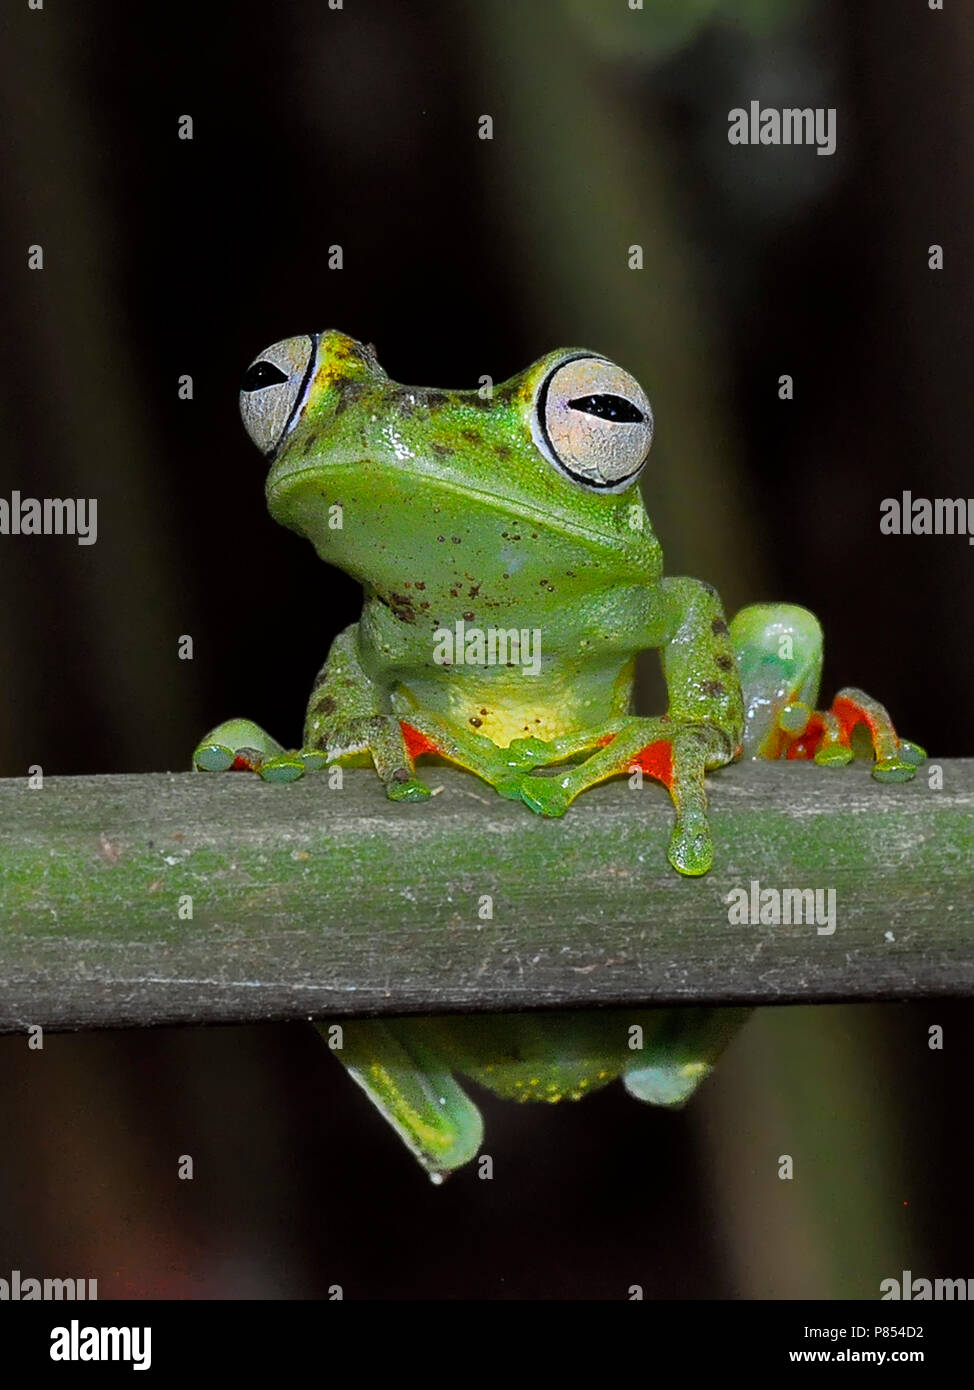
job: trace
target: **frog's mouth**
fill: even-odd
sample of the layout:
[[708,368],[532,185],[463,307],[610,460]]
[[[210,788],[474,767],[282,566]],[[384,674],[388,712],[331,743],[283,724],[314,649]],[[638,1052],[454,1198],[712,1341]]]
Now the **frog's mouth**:
[[[542,507],[519,496],[506,497],[445,478],[440,474],[409,467],[399,463],[394,476],[410,480],[431,495],[440,492],[474,503],[478,515],[494,513],[510,519],[512,523],[530,522],[540,533],[551,532],[585,541],[599,548],[617,549],[621,540],[632,540],[634,536],[648,532],[648,521],[642,532],[635,532],[621,520],[617,530],[609,531],[585,525],[563,511]],[[322,470],[318,464],[299,468],[269,479],[266,491],[268,508],[274,519],[314,540],[307,529],[293,525],[292,521],[281,513],[281,508],[293,501],[303,482],[320,482]],[[355,487],[354,470],[335,464],[333,471],[349,481],[351,490]],[[340,502],[343,488],[340,484],[334,491],[335,502]],[[327,501],[318,489],[318,506]],[[627,498],[628,492],[617,496]]]

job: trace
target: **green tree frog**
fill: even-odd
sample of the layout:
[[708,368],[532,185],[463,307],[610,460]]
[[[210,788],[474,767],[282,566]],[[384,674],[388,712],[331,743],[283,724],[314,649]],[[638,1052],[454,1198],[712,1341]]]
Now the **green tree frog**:
[[[234,719],[209,732],[194,753],[198,770],[249,769],[269,781],[288,781],[329,764],[372,763],[391,799],[419,803],[431,794],[415,767],[419,758],[447,759],[537,814],[558,817],[593,784],[637,770],[667,787],[675,813],[667,857],[679,874],[702,875],[713,863],[704,774],[742,757],[807,758],[833,766],[853,759],[853,731],[868,736],[875,777],[892,782],[912,778],[924,752],[899,738],[884,707],[858,690],[844,689],[826,712],[815,709],[823,654],[820,624],[806,609],[785,605],[749,606],[728,625],[715,589],[695,579],[664,576],[662,554],[637,487],[653,438],[652,406],[638,381],[605,357],[580,348],[555,350],[500,386],[462,392],[410,387],[389,380],[372,349],[335,330],[278,342],[259,355],[244,376],[239,405],[247,432],[270,464],[265,492],[272,517],[310,540],[321,558],[345,570],[365,588],[362,618],[335,638],[310,696],[301,748],[290,752],[248,720]],[[345,1023],[341,1060],[431,1175],[438,1178],[475,1156],[482,1139],[481,1115],[454,1078],[459,1072],[503,1096],[525,1100],[579,1098],[620,1076],[632,1096],[667,1106],[685,1102],[747,1012],[727,1008]],[[645,649],[659,649],[668,692],[667,713],[651,718],[631,712],[635,657]]]

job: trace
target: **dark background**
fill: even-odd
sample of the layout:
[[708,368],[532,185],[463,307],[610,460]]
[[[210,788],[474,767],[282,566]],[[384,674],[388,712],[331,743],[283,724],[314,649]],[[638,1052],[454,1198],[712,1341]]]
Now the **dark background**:
[[[936,757],[970,755],[972,550],[963,537],[882,537],[878,505],[906,488],[927,498],[970,495],[974,12],[907,1],[666,3],[398,3],[394,0],[142,7],[102,0],[83,7],[7,8],[0,46],[0,293],[4,307],[0,494],[98,497],[98,544],[80,548],[71,538],[0,538],[0,774],[182,769],[205,729],[240,712],[293,744],[313,677],[335,632],[358,615],[358,589],[265,514],[262,461],[240,427],[235,400],[243,368],[271,341],[332,326],[372,343],[394,379],[454,388],[507,377],[558,344],[590,346],[632,370],[653,400],[658,432],[643,491],[669,567],[715,583],[728,609],[774,597],[812,607],[827,631],[825,690],[862,684]],[[319,1296],[339,1282],[348,1296],[621,1297],[636,1282],[651,1296],[875,1297],[884,1276],[971,1276],[970,1005],[762,1011],[685,1113],[659,1114],[612,1089],[577,1106],[518,1108],[484,1098],[495,1181],[464,1172],[434,1191],[308,1028],[297,1026],[50,1037],[42,1054],[0,1039],[0,1272],[98,1276],[101,1296]],[[726,112],[749,102],[837,107],[838,152],[729,146]],[[194,1182],[174,1180],[179,1153],[196,1156]],[[777,1155],[796,1155],[797,1181],[777,1180]],[[929,1024],[946,1026],[945,1052],[926,1049]],[[44,245],[44,271],[26,271],[29,244]],[[778,400],[778,376],[794,375],[795,400]],[[928,270],[929,244],[944,245],[945,269]],[[194,400],[177,399],[179,374],[193,375]],[[643,245],[645,269],[626,268],[630,244]],[[176,659],[181,634],[194,637],[194,660]],[[193,115],[194,140],[176,138],[180,115]],[[493,116],[494,140],[476,138],[481,114]],[[327,247],[339,243],[345,268],[327,269]]]

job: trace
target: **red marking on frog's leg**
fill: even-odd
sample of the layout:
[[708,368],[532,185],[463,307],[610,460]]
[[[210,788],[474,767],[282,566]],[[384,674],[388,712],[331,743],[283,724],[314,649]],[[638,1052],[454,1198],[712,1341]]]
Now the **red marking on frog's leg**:
[[816,712],[810,720],[804,732],[793,740],[789,742],[784,753],[785,758],[791,760],[807,760],[814,759],[825,735],[825,725],[821,716]]
[[909,781],[925,757],[924,751],[914,744],[901,740],[885,707],[861,690],[846,687],[838,692],[829,710],[813,712],[804,731],[789,741],[784,755],[788,758],[813,758],[818,764],[839,765],[852,761],[855,751],[852,740],[853,733],[861,723],[868,731],[874,758],[873,776],[881,781]]
[[640,768],[644,773],[665,785],[668,789],[672,789],[673,775],[673,758],[672,743],[668,740],[658,740],[641,749],[633,759],[631,766]]
[[254,771],[254,764],[245,757],[238,753],[235,757],[230,770],[235,771]]
[[891,732],[893,727],[888,715],[879,705],[871,707],[850,698],[848,694],[840,693],[833,700],[832,711],[841,726],[844,737],[848,741],[854,728],[860,723],[865,724],[875,739],[879,730],[879,726],[883,726]]
[[[665,785],[668,790],[672,790],[673,772],[672,743],[668,740],[658,740],[647,745],[633,756],[627,770],[638,768],[646,774]],[[598,747],[606,747],[617,735],[609,734],[598,739],[597,743]]]
[[400,727],[408,755],[413,760],[421,755],[429,753],[438,754],[440,750],[433,742],[420,732],[404,721],[400,721]]
[[842,729],[843,741],[850,744],[852,731],[861,723],[868,729],[876,762],[873,775],[880,780],[909,780],[913,775],[913,770],[924,758],[923,750],[902,742],[885,707],[864,692],[854,688],[845,688],[837,693],[832,706],[832,713]]

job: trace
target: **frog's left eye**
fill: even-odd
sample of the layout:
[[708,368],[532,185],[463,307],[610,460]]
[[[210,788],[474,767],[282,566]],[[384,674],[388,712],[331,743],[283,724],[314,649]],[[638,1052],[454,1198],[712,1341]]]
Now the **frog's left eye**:
[[536,445],[561,471],[588,488],[613,493],[622,491],[632,484],[646,462],[653,436],[653,414],[647,397],[636,380],[607,359],[583,354],[561,361],[547,374],[538,391],[531,428]]
[[263,453],[269,456],[276,450],[297,418],[306,395],[316,356],[316,338],[303,335],[274,344],[264,351],[249,367],[242,382],[239,401],[242,419],[247,432]]

